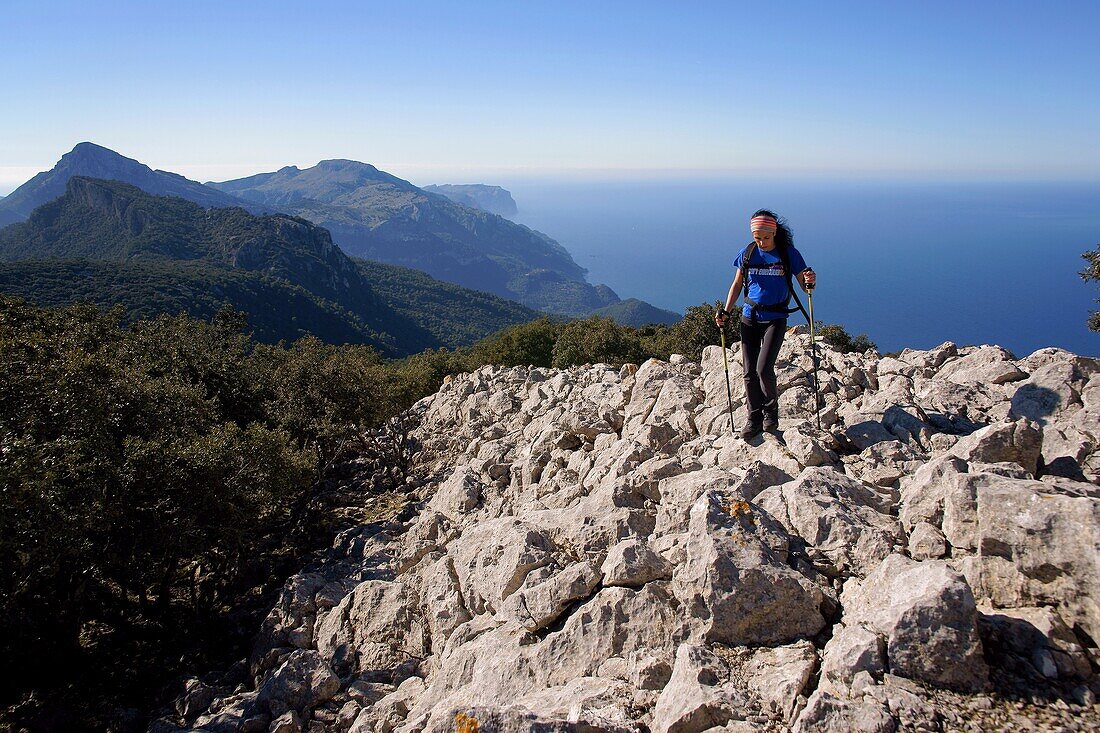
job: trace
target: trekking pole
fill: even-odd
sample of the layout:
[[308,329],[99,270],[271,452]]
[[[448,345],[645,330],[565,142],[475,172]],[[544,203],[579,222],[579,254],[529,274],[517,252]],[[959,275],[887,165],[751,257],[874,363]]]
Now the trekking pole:
[[728,361],[728,357],[726,351],[726,346],[724,330],[724,326],[719,326],[721,346],[722,350],[729,411],[731,434],[735,432],[733,411],[732,402],[732,394],[730,380]]
[[815,327],[813,301],[813,294],[814,286],[808,286],[807,290],[809,314],[809,330],[811,342],[811,355],[814,371],[814,389],[815,411],[817,427],[819,431],[822,430],[820,416],[820,389],[818,369],[818,359],[816,349]]

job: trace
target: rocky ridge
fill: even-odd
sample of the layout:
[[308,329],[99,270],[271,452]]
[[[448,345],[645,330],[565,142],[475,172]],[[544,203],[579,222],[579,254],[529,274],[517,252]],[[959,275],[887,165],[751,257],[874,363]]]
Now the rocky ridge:
[[[616,369],[600,365],[561,371],[537,368],[484,368],[455,378],[413,408],[420,451],[409,502],[392,520],[346,531],[319,563],[290,579],[259,633],[252,657],[233,673],[189,680],[175,708],[151,730],[391,733],[506,731],[808,731],[1095,730],[1100,723],[1100,651],[1100,361],[1046,348],[1021,359],[996,346],[938,348],[883,357],[822,350],[823,432],[815,429],[807,335],[790,334],[779,357],[783,433],[745,442],[731,436],[720,348],[709,347],[700,364],[680,357]],[[734,406],[743,407],[743,385],[734,371]]]

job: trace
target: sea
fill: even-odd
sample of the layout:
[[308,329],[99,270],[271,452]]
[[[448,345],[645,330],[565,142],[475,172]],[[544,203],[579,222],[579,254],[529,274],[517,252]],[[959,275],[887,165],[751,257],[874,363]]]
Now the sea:
[[635,297],[672,311],[725,298],[733,276],[732,259],[750,240],[747,221],[754,210],[767,207],[788,219],[796,245],[819,276],[814,301],[816,321],[843,325],[852,335],[865,334],[885,353],[907,348],[928,349],[949,340],[959,345],[999,344],[1021,357],[1043,347],[1056,346],[1087,356],[1100,356],[1100,334],[1086,329],[1089,311],[1099,309],[1100,283],[1083,281],[1079,273],[1088,265],[1081,255],[1100,243],[1100,182],[931,182],[717,179],[571,180],[522,178],[498,182],[511,191],[520,211],[514,220],[557,239],[588,272],[588,281],[608,284],[622,298]]

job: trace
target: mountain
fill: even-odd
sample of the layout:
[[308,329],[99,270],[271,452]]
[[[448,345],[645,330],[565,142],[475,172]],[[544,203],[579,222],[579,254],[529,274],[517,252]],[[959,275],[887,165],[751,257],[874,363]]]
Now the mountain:
[[[329,232],[302,219],[284,215],[255,216],[241,209],[207,209],[180,198],[153,196],[125,183],[79,177],[70,178],[63,196],[34,210],[27,221],[0,230],[0,260],[12,261],[0,273],[0,289],[49,306],[86,299],[101,304],[121,303],[130,317],[182,311],[205,316],[225,302],[250,314],[258,339],[269,341],[294,338],[308,332],[334,342],[368,343],[393,356],[444,345],[457,347],[505,327],[534,318],[538,314],[517,304],[434,281],[419,274],[354,261],[333,244]],[[377,277],[385,295],[374,292],[370,278]]]
[[478,209],[507,218],[515,215],[519,210],[510,192],[499,186],[480,184],[444,184],[423,186],[423,191],[440,194],[461,205]]
[[154,195],[179,197],[208,208],[221,207],[242,207],[254,213],[271,213],[273,209],[251,202],[246,202],[207,186],[174,173],[151,169],[142,163],[90,142],[82,142],[66,153],[52,169],[38,174],[0,201],[0,227],[27,219],[34,209],[64,194],[69,177],[80,176],[126,182]]
[[347,160],[327,160],[305,170],[293,166],[237,180],[208,184],[224,192],[307,219],[330,230],[335,242],[352,255],[418,269],[440,279],[513,299],[534,308],[567,315],[582,315],[620,300],[610,288],[593,286],[584,281],[585,272],[562,246],[547,236],[493,214],[463,206],[364,163]]
[[611,318],[621,325],[636,327],[653,324],[674,324],[683,320],[683,315],[671,311],[658,308],[638,299],[632,298],[592,311],[591,316],[605,316]]

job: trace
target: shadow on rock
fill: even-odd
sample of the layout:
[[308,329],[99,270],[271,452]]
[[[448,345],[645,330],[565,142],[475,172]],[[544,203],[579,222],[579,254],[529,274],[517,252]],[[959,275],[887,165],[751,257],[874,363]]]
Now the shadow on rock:
[[1025,417],[1035,421],[1044,427],[1047,423],[1046,418],[1053,414],[1061,404],[1062,398],[1058,393],[1051,389],[1035,384],[1024,384],[1012,395],[1010,416],[1017,418]]

